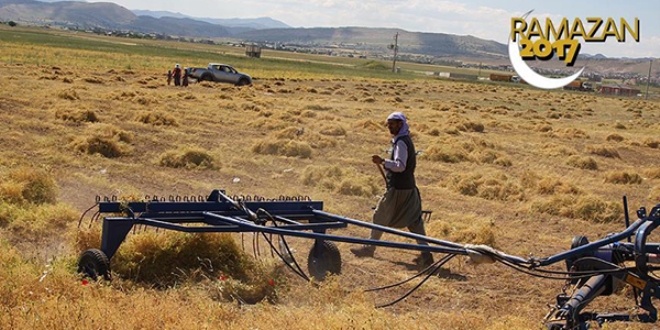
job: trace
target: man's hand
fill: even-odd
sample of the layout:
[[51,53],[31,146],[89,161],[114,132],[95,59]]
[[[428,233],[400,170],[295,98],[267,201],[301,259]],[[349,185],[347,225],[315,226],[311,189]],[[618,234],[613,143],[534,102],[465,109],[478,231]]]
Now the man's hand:
[[372,158],[372,162],[376,164],[382,164],[384,161],[384,159],[378,155],[373,155]]

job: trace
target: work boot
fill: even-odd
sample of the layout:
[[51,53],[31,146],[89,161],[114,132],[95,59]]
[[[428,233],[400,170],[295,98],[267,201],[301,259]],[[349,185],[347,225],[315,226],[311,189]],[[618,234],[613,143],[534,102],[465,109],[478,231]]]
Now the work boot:
[[429,252],[422,252],[419,256],[412,260],[420,269],[424,269],[430,266],[434,263],[433,255]]
[[365,245],[361,246],[363,247],[355,248],[351,248],[350,251],[356,256],[361,258],[364,257],[372,257],[374,256],[375,246]]

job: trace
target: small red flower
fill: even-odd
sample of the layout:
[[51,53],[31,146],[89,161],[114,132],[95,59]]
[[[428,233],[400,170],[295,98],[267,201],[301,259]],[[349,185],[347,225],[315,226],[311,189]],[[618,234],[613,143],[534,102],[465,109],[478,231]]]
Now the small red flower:
[[268,284],[271,286],[275,286],[275,282],[274,279],[269,279]]
[[87,279],[83,279],[81,283],[84,287],[85,286],[89,284],[89,281]]
[[227,279],[226,276],[222,275],[218,278],[222,281],[225,281]]

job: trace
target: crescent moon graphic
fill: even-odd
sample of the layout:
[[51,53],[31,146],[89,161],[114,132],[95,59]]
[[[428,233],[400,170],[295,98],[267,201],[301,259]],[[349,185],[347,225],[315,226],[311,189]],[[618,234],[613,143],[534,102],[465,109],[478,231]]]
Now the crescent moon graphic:
[[[543,89],[552,89],[561,88],[569,84],[578,78],[586,67],[583,67],[577,72],[570,76],[562,78],[549,78],[541,75],[532,70],[525,62],[520,55],[520,52],[518,42],[513,42],[509,36],[508,45],[508,51],[510,60],[515,71],[525,82],[535,87]],[[528,11],[522,18],[526,18],[532,11]]]

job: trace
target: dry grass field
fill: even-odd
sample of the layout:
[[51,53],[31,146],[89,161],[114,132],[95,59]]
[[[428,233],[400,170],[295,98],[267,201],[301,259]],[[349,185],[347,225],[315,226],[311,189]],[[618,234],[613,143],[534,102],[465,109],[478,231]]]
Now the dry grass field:
[[[383,120],[392,111],[406,112],[418,151],[417,179],[425,208],[434,212],[426,227],[430,236],[465,243],[484,243],[515,255],[544,257],[569,248],[573,235],[587,235],[591,241],[623,228],[622,196],[627,194],[632,208],[660,203],[660,103],[498,84],[452,82],[412,76],[394,76],[358,68],[332,68],[264,59],[251,61],[209,51],[187,56],[182,44],[143,46],[134,54],[123,48],[40,43],[4,29],[0,40],[0,227],[0,329],[536,329],[564,283],[531,277],[497,264],[474,267],[455,257],[442,272],[403,302],[380,310],[373,307],[401,297],[412,285],[372,294],[363,290],[399,281],[413,275],[412,252],[378,249],[374,259],[357,259],[349,252],[350,244],[338,244],[343,260],[343,272],[316,286],[299,279],[270,257],[257,260],[241,248],[240,235],[182,235],[148,230],[130,235],[113,260],[113,282],[90,282],[75,273],[78,254],[87,247],[98,247],[100,224],[86,218],[78,229],[80,213],[95,203],[95,195],[140,199],[147,195],[205,195],[215,188],[225,188],[229,194],[306,195],[325,202],[326,211],[368,221],[378,196],[383,192],[382,179],[370,159],[373,153],[384,155],[390,140]],[[166,85],[165,72],[177,62],[185,66],[202,66],[211,61],[238,62],[238,68],[258,78],[251,87],[240,87],[203,82],[184,89]],[[615,312],[634,311],[629,289],[609,297],[600,298],[588,309]],[[293,239],[299,260],[305,260],[311,242]],[[607,329],[652,329],[658,325],[610,324]],[[367,231],[350,228],[340,234],[366,237]],[[198,258],[210,258],[212,265],[202,265]],[[262,300],[254,305],[239,301]]]

